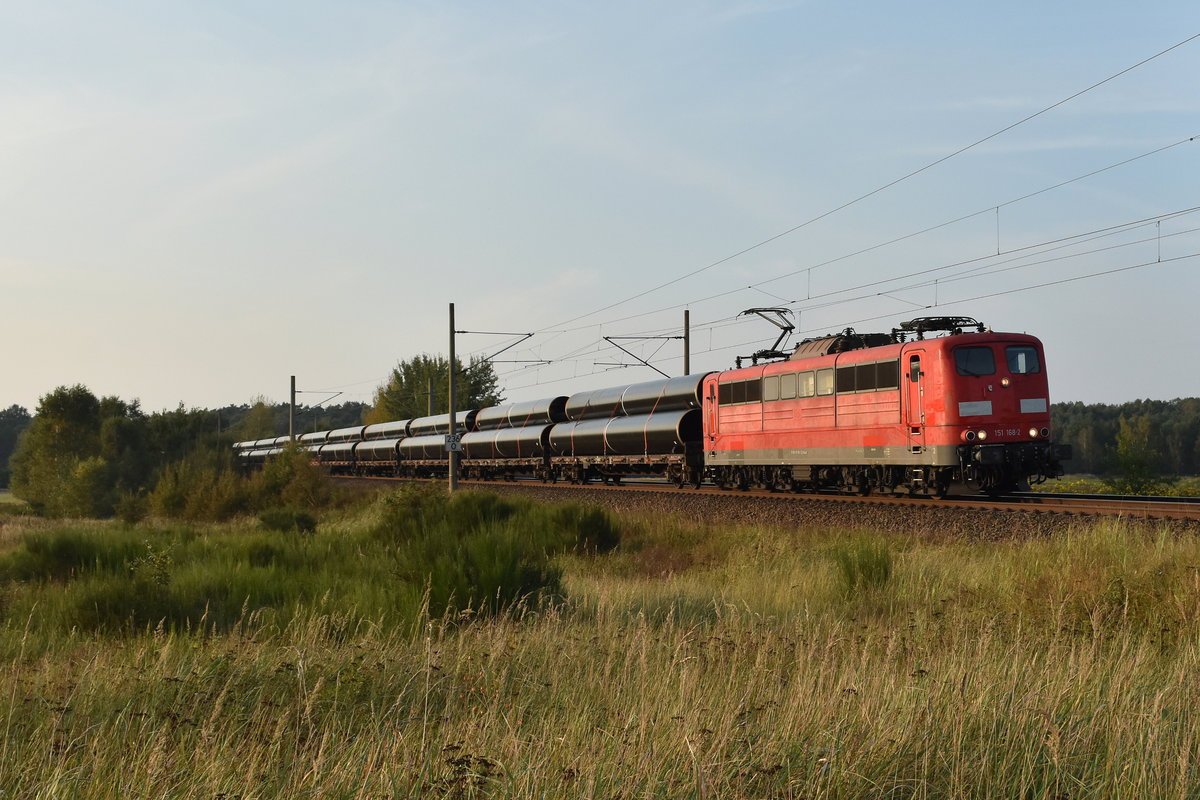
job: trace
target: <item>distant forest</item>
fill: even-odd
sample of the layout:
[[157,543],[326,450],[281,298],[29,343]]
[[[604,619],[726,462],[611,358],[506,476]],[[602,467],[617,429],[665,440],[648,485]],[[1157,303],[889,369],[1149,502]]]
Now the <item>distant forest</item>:
[[1073,458],[1066,466],[1067,473],[1112,476],[1126,468],[1118,448],[1119,441],[1125,449],[1132,448],[1148,473],[1169,476],[1200,476],[1200,398],[1186,398],[1168,401],[1142,400],[1116,405],[1073,403],[1052,404],[1052,422],[1055,440],[1073,445]]
[[[1127,468],[1117,444],[1121,442],[1126,462],[1131,448],[1149,473],[1167,476],[1200,476],[1200,397],[1166,401],[1142,400],[1117,405],[1073,403],[1054,403],[1051,410],[1056,440],[1073,445],[1073,459],[1067,465],[1067,473],[1112,476]],[[202,415],[215,438],[256,439],[288,433],[288,405],[232,405],[220,409],[189,412],[189,416]],[[348,402],[335,406],[297,406],[294,424],[296,434],[361,425],[372,406],[364,403]],[[0,487],[8,487],[9,461],[21,432],[31,424],[32,414],[22,407],[14,405],[0,412]]]
[[[289,406],[285,402],[268,407],[271,413],[269,421],[261,411],[261,406],[240,405],[221,408],[216,411],[222,431],[232,431],[236,434],[243,433],[245,439],[284,435],[288,433],[289,417]],[[364,424],[364,416],[373,407],[368,403],[347,402],[342,404],[325,406],[311,406],[297,405],[293,422],[295,434],[357,426]]]
[[[146,415],[135,407],[132,416],[142,415],[159,423],[153,427],[174,430],[177,439],[179,430],[191,431],[185,437],[190,444],[180,449],[180,456],[202,439],[212,442],[256,439],[288,434],[289,406],[285,403],[269,405],[260,403],[255,405],[233,405],[214,410],[205,409],[166,411]],[[311,431],[326,430],[362,425],[364,417],[372,406],[366,403],[349,402],[338,405],[320,406],[297,405],[294,419],[296,435]],[[31,424],[34,416],[24,407],[14,405],[0,411],[0,488],[9,487],[10,462],[20,436]]]

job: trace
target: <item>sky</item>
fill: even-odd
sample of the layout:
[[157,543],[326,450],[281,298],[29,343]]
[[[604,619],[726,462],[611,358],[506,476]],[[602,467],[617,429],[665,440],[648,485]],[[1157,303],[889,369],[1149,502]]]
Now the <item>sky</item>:
[[1044,341],[1053,401],[1110,402],[1200,396],[1200,137],[1200,3],[1170,0],[1150,5],[1066,1],[1057,3],[633,2],[184,2],[49,0],[0,3],[0,407],[26,406],[64,384],[140,402],[145,411],[287,400],[293,374],[302,404],[369,400],[400,359],[449,352],[449,305],[454,304],[458,356],[492,356],[507,400],[531,400],[659,377],[604,338],[615,341],[668,376],[682,374],[684,309],[690,316],[692,372],[718,370],[774,343],[779,331],[747,308],[787,308],[795,328],[788,342],[847,328],[884,332],[915,316],[967,316]]

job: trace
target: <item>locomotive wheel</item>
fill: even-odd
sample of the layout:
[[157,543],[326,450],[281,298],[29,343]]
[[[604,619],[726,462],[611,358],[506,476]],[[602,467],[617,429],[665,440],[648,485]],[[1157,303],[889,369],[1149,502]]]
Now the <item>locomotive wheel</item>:
[[713,476],[712,476],[714,485],[721,490],[728,490],[730,486],[729,476],[726,467],[718,467],[714,469]]
[[739,491],[747,491],[749,487],[749,482],[745,470],[742,468],[737,468],[734,473],[733,480],[734,487]]

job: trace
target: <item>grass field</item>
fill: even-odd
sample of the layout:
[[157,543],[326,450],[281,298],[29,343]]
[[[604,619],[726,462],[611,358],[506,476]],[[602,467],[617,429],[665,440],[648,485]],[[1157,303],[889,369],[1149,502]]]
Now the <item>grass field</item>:
[[[198,527],[72,523],[0,517],[0,567],[6,577],[0,645],[0,788],[4,797],[355,798],[429,797],[666,798],[1192,798],[1200,796],[1200,549],[1196,537],[1118,523],[1066,528],[1054,539],[962,544],[847,530],[732,529],[675,519],[624,518],[621,547],[605,555],[577,552],[556,556],[557,590],[497,614],[475,606],[431,616],[396,599],[407,577],[389,569],[391,556],[366,544],[387,516],[378,503],[332,515],[309,536],[263,532],[254,522]],[[167,622],[87,627],[70,597],[104,562],[152,593],[180,594],[206,570],[264,577],[291,589],[217,612],[201,608]],[[65,551],[81,566],[39,578],[34,554]],[[122,550],[89,549],[91,540],[116,543]]]
[[[1053,493],[1088,494],[1125,494],[1118,481],[1114,484],[1094,476],[1084,475],[1067,475],[1060,479],[1033,486],[1034,491]],[[1153,482],[1135,494],[1147,494],[1153,496],[1192,497],[1200,497],[1200,477],[1192,476],[1171,476]]]

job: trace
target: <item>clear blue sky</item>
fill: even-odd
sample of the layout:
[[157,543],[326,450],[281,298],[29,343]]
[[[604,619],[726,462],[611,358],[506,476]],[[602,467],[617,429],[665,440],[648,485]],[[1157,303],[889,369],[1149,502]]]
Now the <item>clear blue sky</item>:
[[[653,378],[650,369],[606,366],[629,360],[602,336],[679,335],[685,306],[691,310],[694,371],[720,369],[775,340],[775,328],[736,315],[749,307],[791,304],[802,337],[839,329],[885,330],[916,315],[974,315],[996,329],[1035,333],[1046,342],[1053,399],[1104,402],[1200,395],[1200,213],[1177,213],[1200,205],[1200,139],[1200,104],[1200,39],[1196,39],[1018,125],[1005,129],[1200,33],[1200,4],[1187,0],[1150,4],[745,2],[741,3],[50,2],[0,5],[0,405],[35,407],[40,396],[65,383],[141,401],[146,410],[286,399],[290,374],[311,404],[329,395],[365,401],[399,359],[447,350],[447,305],[454,301],[460,330],[537,333],[501,357],[549,364],[496,364],[509,399],[521,400]],[[678,340],[623,341],[671,375],[682,370]],[[512,339],[473,333],[459,337],[459,354],[495,352]]]

